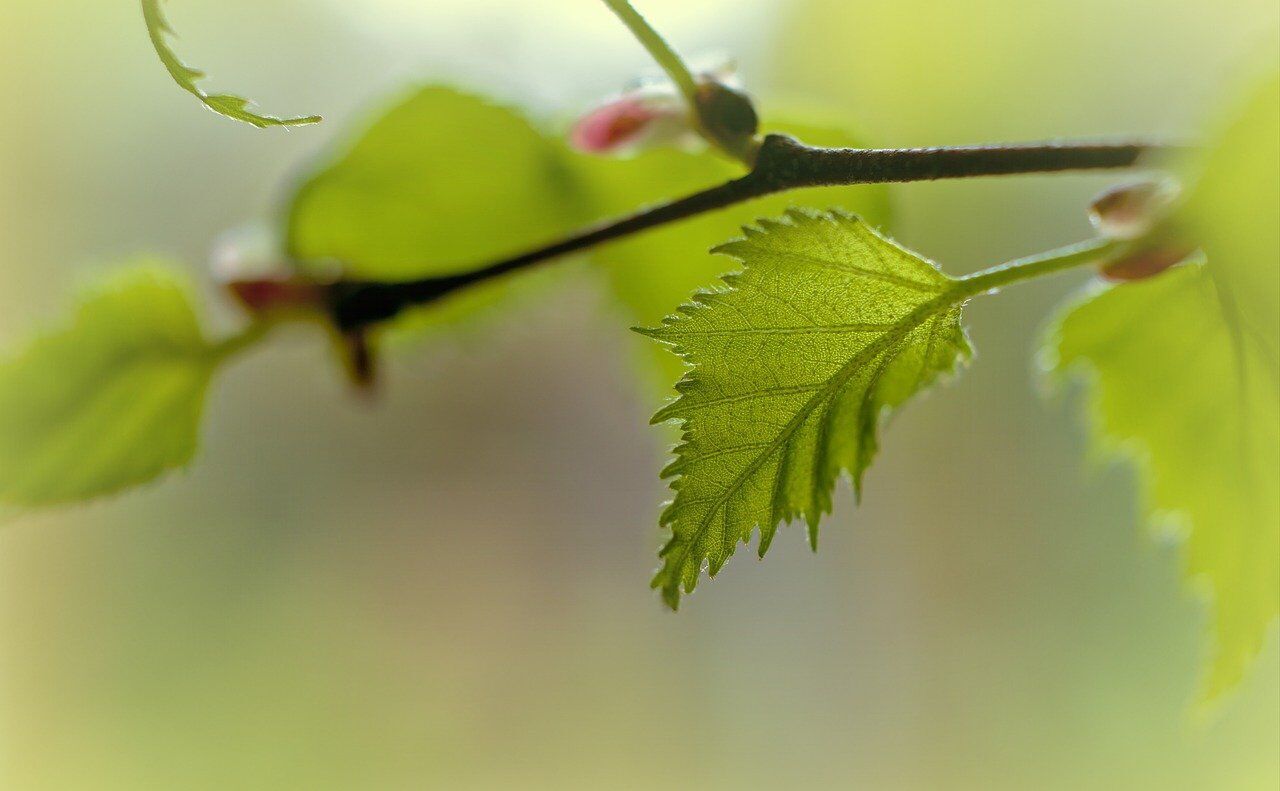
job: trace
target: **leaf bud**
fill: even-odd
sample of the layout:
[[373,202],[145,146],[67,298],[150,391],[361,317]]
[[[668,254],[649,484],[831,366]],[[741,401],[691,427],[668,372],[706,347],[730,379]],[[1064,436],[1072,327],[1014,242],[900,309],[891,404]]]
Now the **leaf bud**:
[[1112,187],[1096,197],[1090,207],[1090,220],[1099,233],[1109,238],[1121,240],[1134,240],[1147,235],[1160,223],[1176,201],[1180,192],[1177,182],[1170,179],[1137,181]]
[[1099,271],[1105,279],[1115,282],[1128,282],[1147,279],[1161,273],[1188,258],[1193,251],[1175,244],[1167,244],[1141,248],[1122,257],[1104,264]]
[[704,131],[726,149],[735,152],[743,150],[755,136],[759,127],[759,119],[753,103],[745,92],[725,82],[712,78],[706,80],[699,85],[697,99],[700,118]]
[[256,316],[287,311],[323,310],[326,303],[325,287],[313,279],[299,273],[284,263],[273,235],[255,225],[225,233],[217,242],[211,255],[210,267],[214,276],[234,299],[250,313]]
[[673,145],[686,145],[697,139],[688,108],[674,86],[666,83],[653,83],[644,85],[611,98],[581,117],[570,130],[569,138],[572,145],[587,154],[628,155],[649,148]]

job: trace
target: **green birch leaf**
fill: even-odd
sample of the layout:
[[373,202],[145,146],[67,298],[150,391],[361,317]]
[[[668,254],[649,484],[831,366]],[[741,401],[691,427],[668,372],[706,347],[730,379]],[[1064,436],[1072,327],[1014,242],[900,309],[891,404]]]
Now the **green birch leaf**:
[[186,285],[160,268],[147,267],[120,274],[83,299],[70,325],[38,337],[24,351],[0,364],[0,502],[17,507],[45,506],[89,499],[141,484],[188,463],[194,454],[206,388],[221,352],[205,340],[191,306]]
[[672,608],[695,587],[705,562],[713,576],[756,527],[760,528],[759,554],[765,554],[780,522],[804,518],[815,546],[819,518],[830,510],[833,485],[842,472],[850,472],[856,492],[878,446],[881,417],[969,357],[970,347],[959,322],[966,293],[930,262],[894,244],[858,219],[840,212],[821,214],[792,210],[784,221],[766,221],[745,229],[747,236],[717,249],[743,262],[743,272],[724,277],[725,288],[700,293],[656,329],[641,331],[670,346],[693,367],[677,386],[680,396],[654,416],[654,421],[679,420],[684,433],[674,461],[663,471],[676,495],[660,520],[673,534],[661,553],[663,564],[652,582]]
[[1185,537],[1186,576],[1210,598],[1212,659],[1203,684],[1204,701],[1211,701],[1240,682],[1280,612],[1280,345],[1280,274],[1280,244],[1276,219],[1280,214],[1280,83],[1272,79],[1196,167],[1202,174],[1173,223],[1178,232],[1202,245],[1208,263],[1181,266],[1151,280],[1097,290],[1063,314],[1053,329],[1047,346],[1050,368],[1058,377],[1074,369],[1087,370],[1095,445],[1125,455],[1139,471],[1146,520],[1156,526],[1177,526]]
[[[1080,364],[1091,373],[1090,415],[1100,449],[1129,457],[1142,472],[1143,502],[1148,521],[1158,526],[1176,525],[1186,532],[1186,572],[1211,594],[1216,648],[1205,692],[1213,696],[1238,683],[1276,614],[1280,492],[1277,488],[1280,440],[1280,393],[1276,386],[1276,360],[1255,338],[1237,339],[1222,317],[1221,295],[1204,264],[1180,267],[1156,279],[1105,289],[1071,309],[1058,324],[1051,342],[1060,374]],[[1239,386],[1241,371],[1248,372],[1243,387]]]
[[197,98],[209,109],[228,118],[250,124],[258,128],[298,126],[319,123],[322,119],[318,116],[282,118],[257,113],[250,109],[252,102],[244,97],[225,94],[208,94],[197,84],[206,77],[205,73],[183,62],[168,44],[168,40],[174,33],[160,7],[161,0],[141,0],[142,11],[150,40],[163,65],[177,85]]

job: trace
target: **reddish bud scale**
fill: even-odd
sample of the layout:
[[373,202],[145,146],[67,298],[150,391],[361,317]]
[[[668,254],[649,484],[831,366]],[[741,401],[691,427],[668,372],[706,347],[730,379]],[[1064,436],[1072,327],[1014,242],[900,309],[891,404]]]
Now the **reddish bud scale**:
[[1096,197],[1090,207],[1090,222],[1105,236],[1116,239],[1136,239],[1148,233],[1168,208],[1178,191],[1167,182],[1143,181],[1110,188]]
[[243,307],[255,314],[261,314],[286,310],[311,309],[323,309],[325,304],[325,295],[323,287],[313,282],[293,279],[280,279],[267,278],[261,279],[229,281],[226,285],[228,290]]
[[1143,280],[1159,274],[1188,258],[1194,250],[1179,241],[1168,219],[1172,208],[1180,193],[1179,185],[1170,179],[1133,182],[1112,187],[1096,197],[1090,207],[1090,221],[1102,235],[1111,239],[1134,242],[1135,249],[1119,258],[1102,264],[1099,269],[1103,278],[1116,282],[1126,282]]
[[1143,280],[1159,274],[1188,258],[1192,251],[1177,247],[1165,246],[1144,248],[1102,266],[1100,272],[1105,279],[1115,282],[1127,282]]

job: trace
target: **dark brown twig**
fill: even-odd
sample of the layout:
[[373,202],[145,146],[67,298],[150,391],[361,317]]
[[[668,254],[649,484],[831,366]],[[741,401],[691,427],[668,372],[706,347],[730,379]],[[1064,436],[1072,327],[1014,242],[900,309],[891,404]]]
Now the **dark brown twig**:
[[1129,168],[1137,165],[1146,154],[1172,151],[1171,147],[1153,143],[1089,143],[1065,142],[988,146],[904,149],[848,149],[811,147],[785,135],[769,135],[763,140],[753,169],[741,178],[586,229],[571,236],[458,275],[399,282],[342,281],[331,286],[330,301],[334,319],[342,330],[353,330],[387,320],[408,307],[428,303],[467,286],[660,226],[779,192],[806,187],[918,181],[1004,175]]

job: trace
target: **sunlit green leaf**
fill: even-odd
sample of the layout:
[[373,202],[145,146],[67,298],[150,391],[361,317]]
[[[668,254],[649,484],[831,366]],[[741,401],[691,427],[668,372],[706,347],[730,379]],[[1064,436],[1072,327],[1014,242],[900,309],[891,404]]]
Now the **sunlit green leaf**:
[[211,110],[223,116],[250,124],[259,128],[297,126],[317,123],[323,120],[318,116],[282,118],[257,113],[250,109],[252,102],[244,97],[225,94],[208,94],[197,84],[206,77],[205,73],[183,62],[168,44],[168,40],[174,33],[160,7],[161,0],[141,0],[141,6],[150,39],[156,52],[166,69],[178,86],[192,94]]
[[150,481],[164,472],[185,465],[194,454],[206,385],[220,357],[219,348],[206,343],[191,307],[186,286],[160,268],[147,267],[119,275],[84,299],[69,325],[38,337],[22,353],[0,364],[0,501],[18,507],[49,505],[87,499]]
[[662,552],[663,564],[653,581],[671,607],[695,587],[705,562],[713,576],[757,526],[761,532],[759,553],[765,553],[780,522],[804,518],[815,545],[819,518],[830,510],[832,488],[841,471],[851,473],[856,491],[877,450],[877,435],[883,414],[958,365],[971,351],[960,325],[961,299],[953,298],[955,282],[925,260],[901,248],[849,214],[792,211],[784,222],[766,220],[718,250],[742,261],[743,272],[725,277],[725,288],[696,294],[693,303],[646,333],[668,345],[694,367],[677,386],[680,396],[656,415],[654,421],[679,420],[685,436],[664,476],[673,477],[674,500],[661,517],[673,536]]
[[1061,373],[1077,366],[1091,373],[1091,414],[1099,446],[1123,452],[1140,470],[1148,521],[1158,526],[1176,525],[1186,533],[1186,573],[1212,600],[1213,659],[1203,689],[1208,700],[1239,682],[1280,610],[1280,338],[1277,302],[1280,297],[1280,249],[1276,219],[1280,214],[1280,149],[1280,85],[1271,81],[1196,168],[1203,173],[1177,219],[1183,233],[1203,246],[1208,264],[1183,266],[1152,280],[1104,289],[1067,311],[1055,328],[1049,346],[1054,370]]

